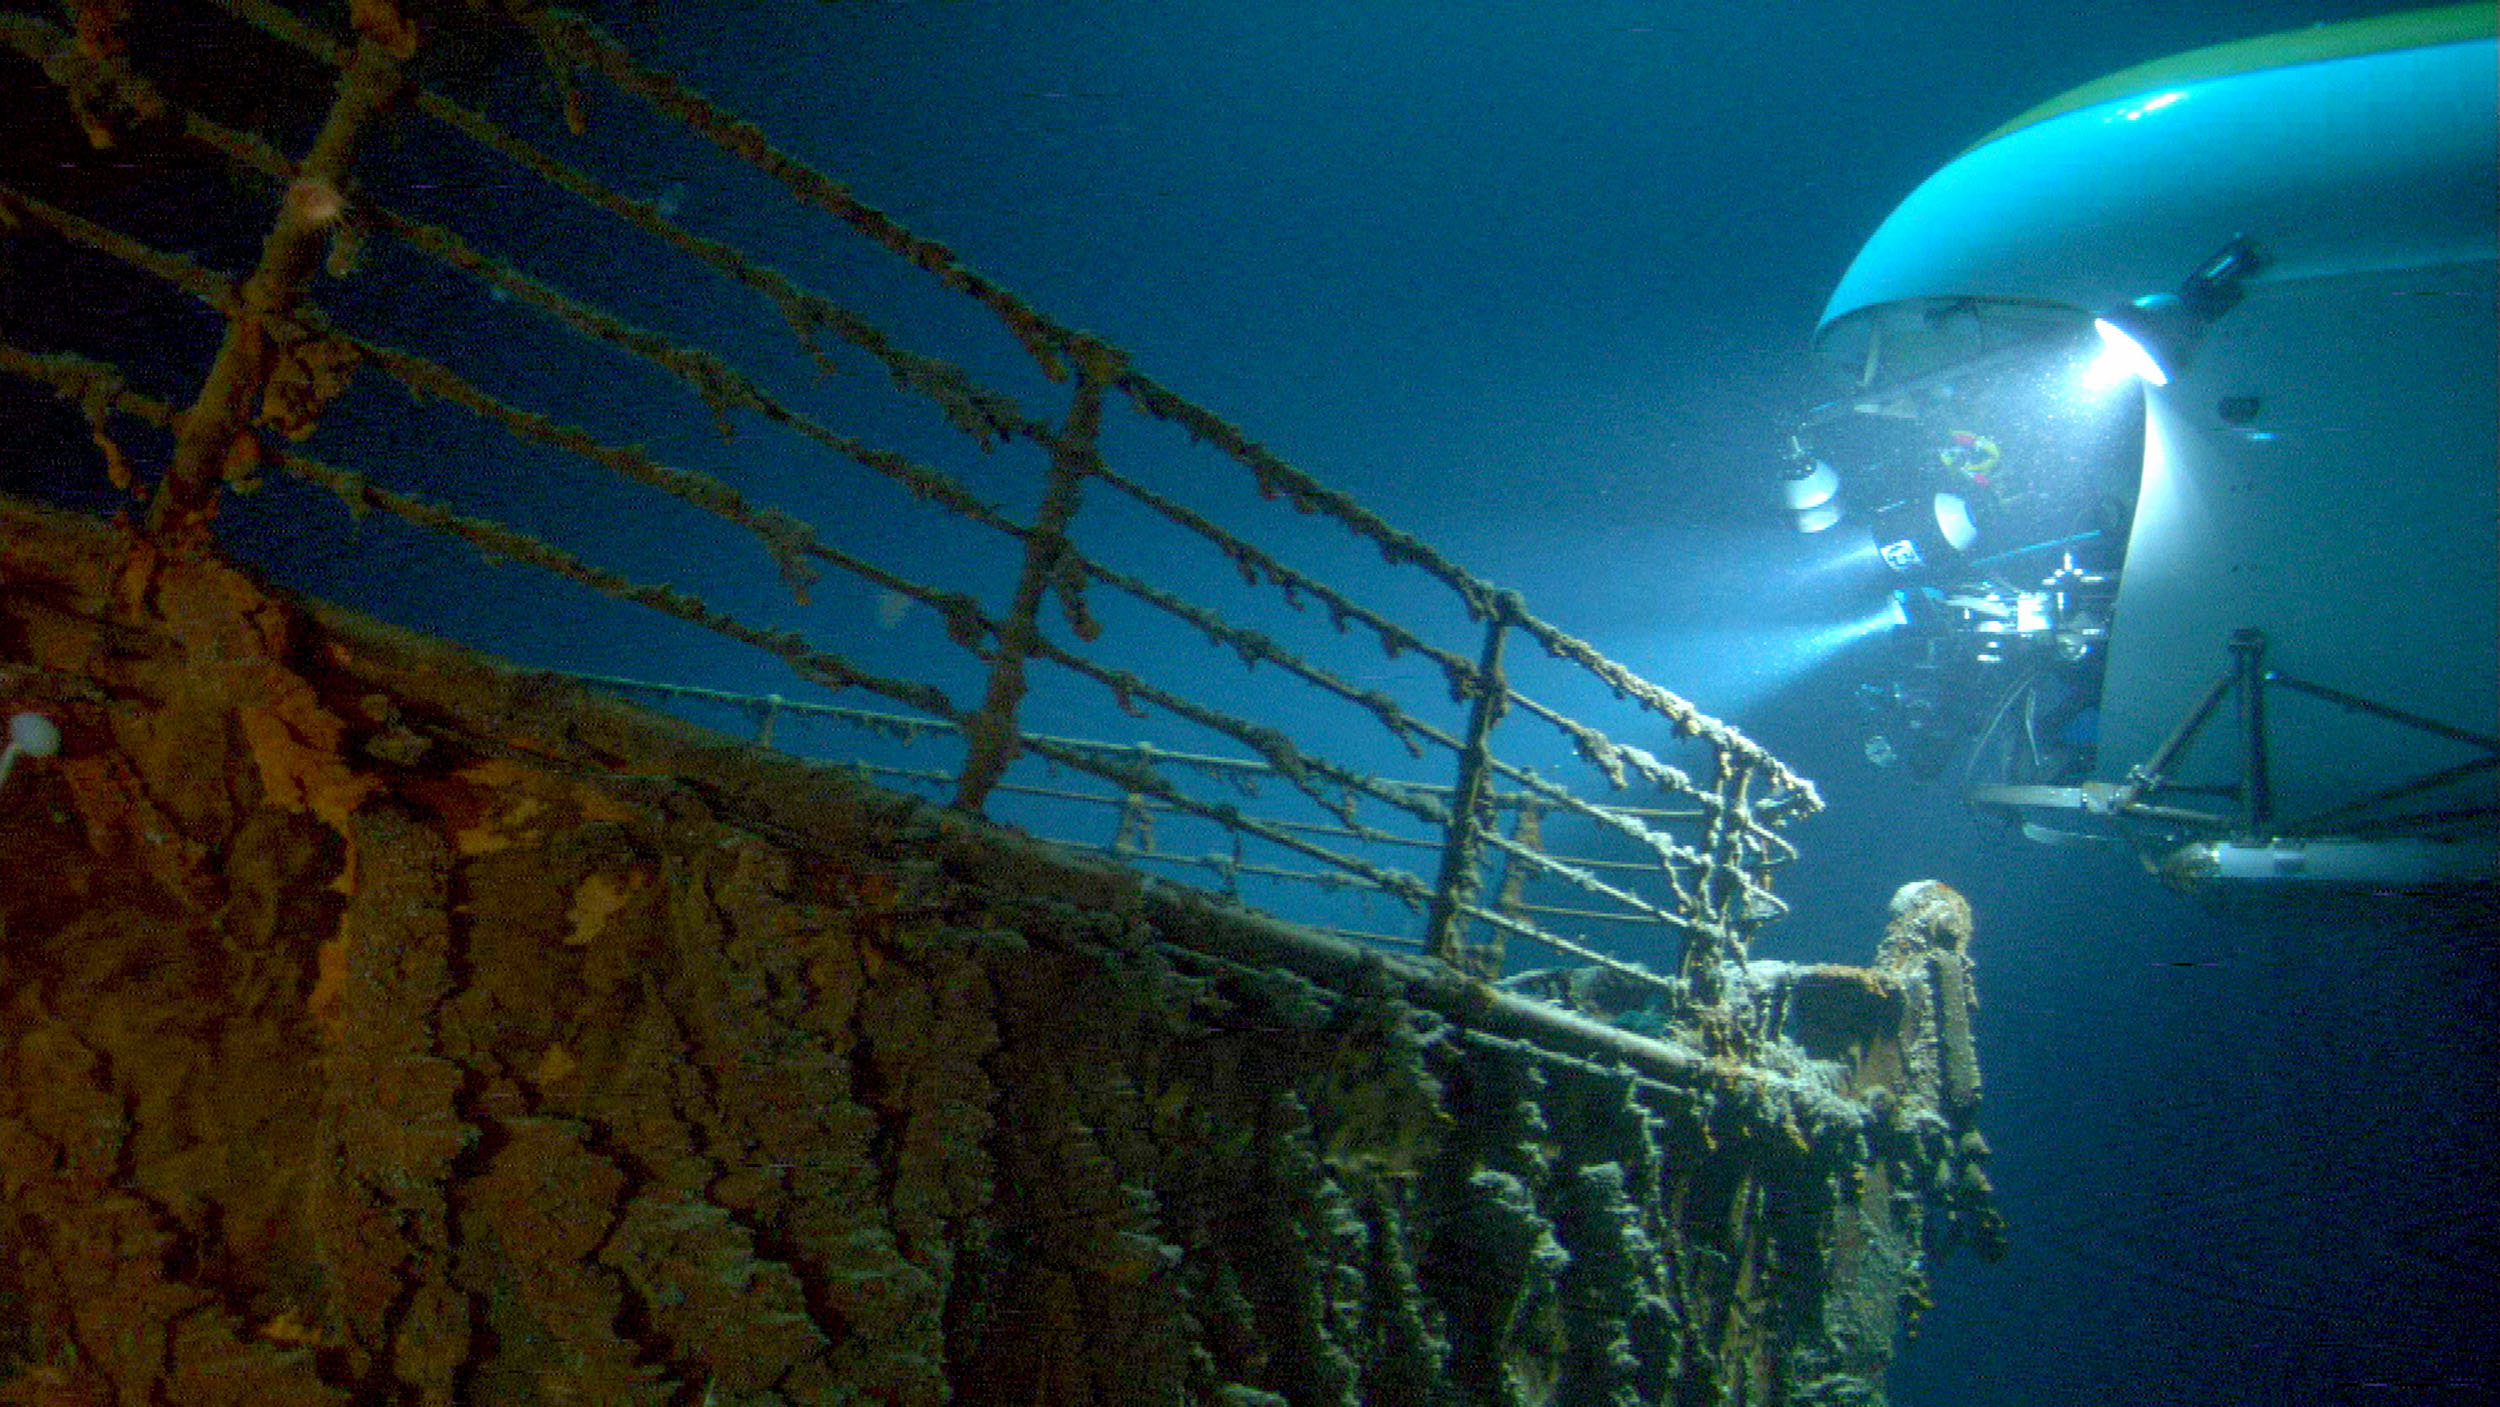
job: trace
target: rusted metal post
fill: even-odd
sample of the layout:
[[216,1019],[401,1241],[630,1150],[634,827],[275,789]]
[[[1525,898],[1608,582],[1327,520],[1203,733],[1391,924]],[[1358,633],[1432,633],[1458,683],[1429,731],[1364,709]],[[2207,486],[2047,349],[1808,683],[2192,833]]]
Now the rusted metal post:
[[[1500,975],[1508,931],[1490,924],[1483,939],[1461,944],[1462,961],[1455,964],[1471,975],[1489,979]],[[1531,868],[1513,855],[1505,863],[1493,906],[1503,917],[1526,922],[1524,903]],[[1542,809],[1533,799],[1521,797],[1511,829],[1512,844],[1531,851],[1542,851],[1541,827]]]
[[350,169],[361,133],[401,89],[401,63],[413,55],[413,29],[368,23],[342,73],[324,124],[283,197],[276,222],[264,239],[260,263],[239,290],[240,309],[230,318],[221,347],[198,398],[182,420],[171,467],[150,506],[148,527],[160,539],[199,538],[213,517],[217,493],[234,465],[250,466],[257,458],[256,447],[237,444],[249,434],[280,350],[271,325],[282,324],[321,261],[335,225],[342,216]]
[[1701,849],[1705,867],[1695,888],[1705,917],[1728,935],[1736,949],[1730,956],[1740,961],[1745,957],[1744,900],[1744,840],[1751,823],[1746,808],[1751,772],[1740,761],[1724,750],[1717,756],[1716,804],[1709,807]]
[[1072,548],[1065,529],[1080,505],[1083,480],[1098,461],[1104,390],[1116,368],[1097,364],[1097,358],[1079,356],[1079,380],[1067,424],[1051,441],[1052,465],[1047,489],[1035,523],[1026,535],[1023,565],[1009,613],[999,622],[997,651],[991,661],[983,706],[962,721],[968,749],[951,805],[964,812],[979,813],[993,788],[1021,750],[1016,713],[1027,687],[1023,666],[1039,641],[1038,613]]
[[1489,735],[1508,705],[1508,689],[1502,666],[1507,633],[1525,607],[1515,592],[1500,592],[1492,598],[1483,649],[1471,683],[1473,695],[1457,781],[1452,793],[1439,874],[1427,915],[1425,946],[1430,956],[1460,971],[1473,971],[1478,965],[1465,939],[1464,906],[1473,900],[1480,887],[1479,869],[1490,766]]

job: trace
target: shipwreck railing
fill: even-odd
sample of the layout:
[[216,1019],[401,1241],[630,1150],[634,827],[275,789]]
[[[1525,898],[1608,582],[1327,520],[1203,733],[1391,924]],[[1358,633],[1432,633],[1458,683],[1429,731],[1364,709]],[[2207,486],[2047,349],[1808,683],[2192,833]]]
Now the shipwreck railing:
[[[160,6],[252,36],[301,101],[288,150],[128,20],[96,6],[75,31],[29,15],[0,16],[0,46],[47,79],[94,148],[144,152],[227,194],[181,234],[54,169],[8,169],[0,227],[60,246],[63,318],[0,338],[0,367],[77,407],[113,485],[164,551],[217,545],[308,589],[350,588],[448,634],[474,615],[385,580],[379,547],[313,516],[320,497],[439,536],[735,643],[727,658],[684,647],[711,669],[774,656],[824,700],[610,668],[609,633],[562,629],[535,651],[475,642],[692,709],[728,709],[785,747],[794,720],[839,723],[859,737],[828,752],[877,777],[1140,864],[1388,897],[1406,928],[1317,916],[1489,976],[1512,937],[1645,978],[1626,928],[1669,940],[1668,961],[1705,982],[1781,909],[1770,872],[1793,854],[1780,828],[1819,806],[1813,787],[1740,733],[1628,669],[1142,371],[1120,349],[1056,321],[878,210],[580,15],[512,2],[462,40],[539,56],[556,97],[498,117],[445,95],[429,68],[437,38],[383,3],[357,4],[352,38],[263,0]],[[83,319],[103,288],[209,352],[207,372]],[[654,193],[635,165],[651,149],[733,195],[699,233],[681,176]],[[729,554],[761,547],[789,596],[764,602]],[[888,324],[969,344],[954,361],[911,350]],[[1075,741],[1059,720],[1155,735],[1123,744]],[[261,232],[251,268],[184,250],[241,250],[237,220]],[[872,291],[897,311],[875,320],[820,285]],[[795,244],[771,224],[801,212],[832,223]],[[1604,856],[1566,860],[1548,843],[1559,826]],[[686,421],[714,423],[738,450],[702,449]],[[687,461],[745,458],[749,487]],[[906,761],[897,750],[943,739],[952,762]],[[1185,824],[1222,839],[1195,851],[1169,834]],[[938,410],[941,437],[889,402]],[[1054,821],[1065,802],[1108,827]],[[897,393],[871,402],[862,366]],[[758,299],[782,331],[747,326]],[[1003,467],[1038,450],[1038,473]]]

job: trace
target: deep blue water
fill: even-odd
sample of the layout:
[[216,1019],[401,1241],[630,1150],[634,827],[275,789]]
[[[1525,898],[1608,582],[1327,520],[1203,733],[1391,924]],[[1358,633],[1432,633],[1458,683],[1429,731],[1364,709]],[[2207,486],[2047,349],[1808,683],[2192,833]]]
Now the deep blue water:
[[[2500,1312],[2493,920],[2436,906],[2219,904],[2169,892],[2124,859],[2034,849],[1862,759],[1844,660],[1809,661],[1798,641],[1853,609],[1819,594],[1767,499],[1788,426],[1819,391],[1806,351],[1817,313],[1857,247],[1898,199],[1972,140],[2031,104],[2120,67],[2202,45],[2405,6],[2249,0],[2020,6],[1953,0],[1915,6],[1451,3],[1171,4],[777,0],[753,5],[609,7],[618,34],[1037,306],[1132,352],[1139,365],[1636,668],[1734,721],[1822,785],[1830,810],[1797,829],[1806,856],[1782,880],[1796,914],[1761,938],[1760,957],[1863,959],[1896,885],[1931,876],[1961,887],[1977,908],[1987,1132],[2015,1250],[2001,1265],[1945,1264],[1934,1310],[1892,1377],[1904,1407],[2477,1402],[2500,1397],[2481,1351]],[[292,579],[531,662],[769,690],[747,656],[661,624],[581,628],[520,580],[384,537],[394,584],[364,556],[288,538]],[[580,498],[550,465],[447,431],[422,456],[447,487],[493,463],[495,510],[594,550],[665,554],[679,580],[769,616],[748,548]],[[787,369],[798,357],[700,280],[652,282],[605,229],[532,206],[506,223],[548,278]],[[887,294],[877,263],[809,244],[778,195],[722,177],[693,146],[618,147],[596,105],[588,143],[695,226],[774,247],[820,282]],[[793,477],[751,438],[720,451],[695,427],[678,440],[633,428],[657,453],[701,460],[911,560],[955,552],[950,530],[899,502],[871,514]],[[649,389],[628,370],[572,375],[491,332],[505,311],[471,295],[398,309],[510,386],[629,411]],[[508,177],[409,150],[384,156],[412,198],[474,208]],[[954,350],[975,333],[954,304],[932,303],[895,327],[1015,382],[1013,349]],[[1027,512],[1031,482],[977,456],[961,468]],[[900,420],[867,427],[914,446],[939,434]],[[335,295],[389,302],[386,278]],[[238,532],[269,531],[244,504]]]

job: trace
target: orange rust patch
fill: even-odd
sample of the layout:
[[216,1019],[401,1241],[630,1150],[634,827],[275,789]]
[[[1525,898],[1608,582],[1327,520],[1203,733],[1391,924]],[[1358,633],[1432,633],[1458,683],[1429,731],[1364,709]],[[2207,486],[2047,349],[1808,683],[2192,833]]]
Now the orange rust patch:
[[309,685],[272,668],[267,674],[277,696],[266,706],[239,708],[238,718],[270,801],[286,810],[310,813],[344,834],[349,815],[380,786],[377,779],[356,773],[339,753],[345,725],[321,707]]
[[457,850],[465,857],[493,853],[524,845],[535,845],[544,838],[544,830],[535,825],[549,809],[546,800],[524,789],[538,780],[540,774],[504,759],[490,759],[460,770],[454,778],[473,789],[457,803],[443,808],[454,823],[453,838]]
[[321,944],[317,951],[317,972],[315,984],[307,999],[308,1012],[319,1028],[326,1044],[335,1044],[343,1037],[345,985],[349,969],[348,956],[349,938],[344,932]]
[[543,1089],[566,1079],[578,1071],[580,1063],[578,1057],[560,1043],[549,1046],[529,1075],[531,1083]]
[[576,783],[573,788],[573,797],[584,822],[630,822],[644,819],[643,813],[627,805],[612,795],[594,786],[584,783]]
[[614,915],[634,903],[654,881],[648,870],[634,869],[625,871],[605,871],[588,875],[576,889],[568,916],[571,927],[562,942],[570,946],[586,946],[595,940]]

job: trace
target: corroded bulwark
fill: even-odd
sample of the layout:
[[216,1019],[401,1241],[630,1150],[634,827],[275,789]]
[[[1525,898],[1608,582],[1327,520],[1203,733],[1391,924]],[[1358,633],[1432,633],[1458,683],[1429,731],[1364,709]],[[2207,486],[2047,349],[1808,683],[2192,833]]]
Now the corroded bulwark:
[[277,597],[216,560],[172,560],[98,525],[0,505],[0,702],[58,724],[58,755],[19,759],[0,803],[0,1401],[232,1403],[1874,1403],[1904,1310],[1923,1302],[1924,1257],[1960,1234],[1992,1244],[1970,1051],[1967,910],[1938,885],[1908,893],[1879,966],[1739,972],[1741,1002],[1631,1035],[1592,997],[1574,1015],[1444,970],[1350,948],[451,649]]

